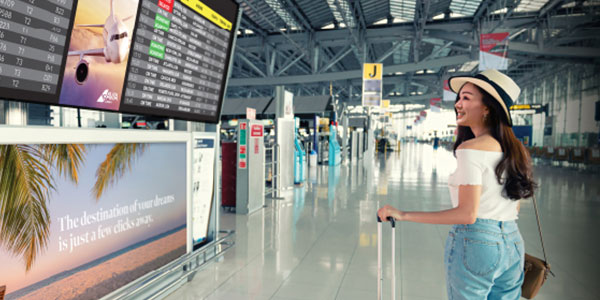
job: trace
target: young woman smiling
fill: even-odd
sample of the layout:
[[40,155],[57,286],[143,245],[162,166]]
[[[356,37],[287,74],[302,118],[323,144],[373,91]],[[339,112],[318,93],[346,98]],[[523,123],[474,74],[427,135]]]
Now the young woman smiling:
[[454,145],[454,153],[457,159],[457,169],[448,179],[453,209],[434,212],[413,212],[401,211],[389,205],[379,208],[378,215],[383,221],[392,216],[395,220],[435,224],[453,224],[446,242],[445,259],[448,299],[519,299],[524,275],[524,244],[515,220],[518,216],[519,199],[532,197],[536,185],[533,179],[529,154],[512,132],[512,121],[509,111],[521,90],[511,78],[495,70],[487,70],[475,76],[452,77],[449,81],[450,88],[458,94],[455,106],[458,129],[457,139]]

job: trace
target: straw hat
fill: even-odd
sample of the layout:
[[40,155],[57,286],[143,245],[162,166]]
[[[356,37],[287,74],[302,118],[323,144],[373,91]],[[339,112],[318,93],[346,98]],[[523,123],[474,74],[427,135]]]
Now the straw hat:
[[509,111],[509,109],[516,101],[521,91],[518,85],[508,76],[494,69],[488,69],[474,76],[458,76],[452,77],[448,80],[450,89],[456,93],[458,93],[465,83],[469,82],[481,88],[491,95],[500,105],[506,114],[508,125],[512,127],[512,120]]

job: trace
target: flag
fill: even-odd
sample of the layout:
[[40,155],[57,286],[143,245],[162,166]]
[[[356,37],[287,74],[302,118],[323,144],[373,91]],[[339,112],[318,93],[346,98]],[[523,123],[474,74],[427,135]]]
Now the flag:
[[480,34],[480,51],[479,70],[482,71],[488,69],[506,70],[508,67],[507,50],[508,52],[508,38],[509,34],[507,31],[502,33],[498,33]]
[[451,90],[449,86],[448,80],[444,80],[443,97],[443,101],[455,101],[457,96],[457,94],[452,91]]
[[431,112],[441,112],[441,98],[434,98],[430,99],[430,106]]

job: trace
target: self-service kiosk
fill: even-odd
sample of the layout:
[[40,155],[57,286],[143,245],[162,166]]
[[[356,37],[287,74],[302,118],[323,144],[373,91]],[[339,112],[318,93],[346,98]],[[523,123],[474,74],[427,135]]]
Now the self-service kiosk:
[[337,140],[336,127],[332,124],[331,126],[330,124],[329,145],[329,158],[328,162],[330,166],[333,166],[337,165],[341,163],[341,148]]
[[305,151],[301,141],[299,139],[298,131],[300,120],[299,118],[295,118],[295,135],[294,142],[295,146],[294,153],[294,184],[300,184],[304,182],[306,177],[304,172],[306,163],[306,151]]
[[264,124],[258,120],[240,120],[238,124],[237,133],[237,149],[236,196],[236,213],[241,214],[249,214],[263,207],[265,203],[265,160],[264,137]]

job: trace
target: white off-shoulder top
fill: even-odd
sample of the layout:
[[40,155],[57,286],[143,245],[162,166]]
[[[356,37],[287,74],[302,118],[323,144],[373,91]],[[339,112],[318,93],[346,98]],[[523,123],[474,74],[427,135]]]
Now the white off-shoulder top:
[[495,168],[503,156],[503,152],[488,151],[469,149],[456,149],[457,167],[456,171],[449,176],[448,183],[452,203],[453,207],[457,207],[459,202],[458,195],[458,189],[459,185],[481,185],[482,188],[478,212],[477,213],[478,218],[502,221],[516,220],[518,217],[518,213],[517,209],[518,201],[511,200],[503,195],[503,185],[498,183],[495,172]]

